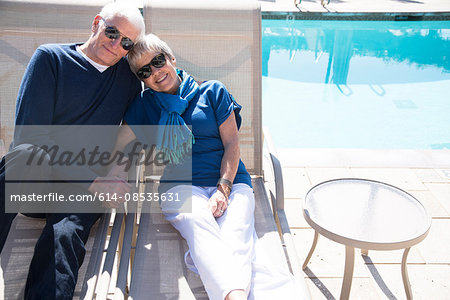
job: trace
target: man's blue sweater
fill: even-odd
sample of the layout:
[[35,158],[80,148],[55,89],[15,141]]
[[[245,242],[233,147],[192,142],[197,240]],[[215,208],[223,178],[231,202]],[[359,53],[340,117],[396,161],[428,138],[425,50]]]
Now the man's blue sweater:
[[[16,104],[16,124],[13,147],[23,143],[39,145],[51,145],[58,142],[53,141],[51,135],[44,130],[38,130],[39,134],[30,134],[27,128],[18,125],[119,125],[127,108],[130,103],[141,90],[141,83],[131,71],[127,62],[124,58],[114,65],[101,72],[89,63],[81,54],[76,51],[76,44],[48,44],[41,46],[36,50],[29,63],[22,80]],[[69,172],[63,168],[64,177],[82,178],[89,182],[99,175],[97,165],[90,169],[83,166],[78,169],[72,167]],[[85,141],[90,137],[85,135],[84,137],[73,137],[73,139]],[[110,142],[114,145],[114,139]]]
[[81,55],[76,50],[76,44],[47,44],[39,47],[32,57],[26,70],[19,90],[16,107],[16,125],[115,125],[119,124],[128,105],[141,89],[141,84],[131,71],[126,60],[122,59],[115,65],[110,67],[102,73],[95,68]]

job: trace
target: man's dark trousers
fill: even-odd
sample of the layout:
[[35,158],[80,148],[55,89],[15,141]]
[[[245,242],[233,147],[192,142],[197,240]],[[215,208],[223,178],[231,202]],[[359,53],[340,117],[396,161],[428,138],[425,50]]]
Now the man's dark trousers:
[[[101,215],[97,213],[59,214],[46,214],[46,224],[41,235],[36,244],[32,261],[30,265],[25,291],[25,299],[72,299],[78,275],[78,270],[83,261],[85,253],[85,247],[91,227]],[[22,184],[26,187],[27,180],[32,180],[47,175],[42,173],[42,167],[35,169],[24,164],[30,153],[30,145],[22,144],[9,151],[7,155],[8,159],[2,158],[0,166],[0,251],[2,250],[12,223],[17,213],[5,213],[6,196],[5,179],[7,169],[9,178],[21,178]]]

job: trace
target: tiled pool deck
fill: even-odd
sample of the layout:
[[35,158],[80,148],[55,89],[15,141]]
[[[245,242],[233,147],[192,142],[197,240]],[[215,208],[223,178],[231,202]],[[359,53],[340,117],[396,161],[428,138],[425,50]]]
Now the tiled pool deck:
[[[432,219],[432,226],[428,236],[424,241],[413,247],[408,258],[408,270],[414,299],[450,299],[450,150],[434,151],[346,150],[332,150],[278,149],[279,158],[282,163],[285,194],[285,208],[299,258],[303,262],[311,246],[314,233],[302,216],[302,202],[309,188],[320,182],[335,178],[352,177],[371,179],[389,183],[405,190],[410,193],[423,203]],[[369,257],[362,257],[359,251],[356,252],[354,274],[350,299],[406,299],[401,274],[401,261],[403,250],[397,251],[369,251]],[[313,299],[339,299],[343,277],[345,256],[345,247],[321,236],[305,275],[306,282]],[[326,13],[332,12],[345,13],[419,13],[450,12],[450,0],[425,0],[419,1],[397,0],[380,0],[376,1],[362,0],[332,0],[326,9],[322,7],[319,0],[303,0],[300,4],[301,11],[308,13]],[[275,1],[260,1],[263,12],[300,12],[292,0],[277,0]]]

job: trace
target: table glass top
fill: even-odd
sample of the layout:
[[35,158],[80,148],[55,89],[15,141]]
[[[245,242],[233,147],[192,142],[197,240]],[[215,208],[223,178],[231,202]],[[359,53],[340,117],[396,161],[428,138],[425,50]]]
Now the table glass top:
[[322,183],[312,188],[307,194],[304,205],[305,214],[316,224],[326,230],[346,238],[376,243],[393,243],[411,240],[420,236],[427,231],[430,225],[430,220],[422,204],[416,199],[407,193],[392,186],[374,181],[355,179],[339,179]]

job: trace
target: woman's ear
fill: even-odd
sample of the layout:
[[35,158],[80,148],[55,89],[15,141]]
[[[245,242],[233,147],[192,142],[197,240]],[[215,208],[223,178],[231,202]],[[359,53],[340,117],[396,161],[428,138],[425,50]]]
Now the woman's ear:
[[172,65],[176,67],[176,59],[177,58],[173,57],[171,59],[171,63],[174,64]]

